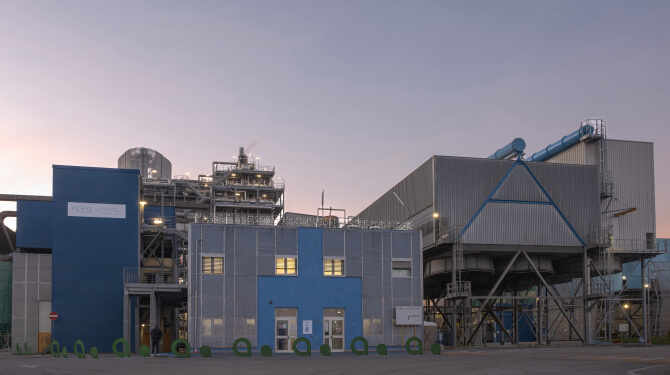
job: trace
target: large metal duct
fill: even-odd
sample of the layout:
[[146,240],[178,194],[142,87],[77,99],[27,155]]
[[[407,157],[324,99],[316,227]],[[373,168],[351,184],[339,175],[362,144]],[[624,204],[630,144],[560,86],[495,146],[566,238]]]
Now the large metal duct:
[[594,134],[595,130],[593,126],[589,125],[583,125],[577,130],[565,136],[555,143],[549,145],[544,149],[533,154],[527,161],[543,161],[561,152],[578,143],[583,136]]
[[171,162],[160,153],[152,149],[141,147],[136,147],[128,150],[118,158],[118,168],[123,169],[139,169],[143,178],[154,179],[159,179],[166,180],[172,178]]
[[521,138],[515,138],[514,140],[488,157],[490,159],[506,159],[514,154],[518,154],[522,153],[525,149],[526,145],[525,141]]
[[[469,272],[481,272],[494,273],[495,271],[494,264],[490,256],[479,254],[477,255],[469,255],[464,257],[463,262],[463,269]],[[445,257],[431,260],[426,263],[424,267],[424,277],[444,273],[451,273],[452,269],[452,261],[451,257]]]

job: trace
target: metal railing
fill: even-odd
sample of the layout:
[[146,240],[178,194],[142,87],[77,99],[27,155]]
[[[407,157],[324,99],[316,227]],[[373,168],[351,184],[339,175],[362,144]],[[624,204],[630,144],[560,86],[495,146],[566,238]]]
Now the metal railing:
[[[148,269],[139,269],[135,267],[129,267],[123,269],[124,277],[123,275],[124,284],[186,284],[186,278],[175,278],[173,271],[159,271]],[[183,275],[183,272],[179,273]]]
[[663,253],[667,251],[667,250],[659,248],[659,242],[649,242],[645,240],[639,239],[613,239],[610,248],[612,252],[617,253],[637,253],[656,252]]
[[242,166],[225,164],[216,164],[215,168],[215,172],[226,172],[248,170],[268,172],[275,172],[275,166],[268,166],[258,165],[255,163],[249,163]]
[[459,282],[455,283],[457,284],[449,283],[446,286],[446,294],[448,295],[461,294],[470,294],[471,292],[471,282],[469,281],[463,281]]

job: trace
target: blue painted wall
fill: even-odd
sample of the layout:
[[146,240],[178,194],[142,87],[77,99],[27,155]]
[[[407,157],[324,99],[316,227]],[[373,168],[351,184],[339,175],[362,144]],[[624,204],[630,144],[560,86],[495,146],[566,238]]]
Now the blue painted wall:
[[17,222],[16,245],[18,248],[33,249],[52,249],[52,233],[53,215],[52,202],[34,201],[17,201]]
[[[298,276],[258,276],[258,346],[268,345],[276,351],[274,337],[275,308],[297,308],[298,337],[305,337],[310,341],[312,349],[318,351],[323,342],[323,308],[345,308],[345,350],[349,350],[351,341],[356,337],[362,336],[362,278],[346,277],[323,277],[323,228],[298,228]],[[313,335],[302,334],[302,320],[313,320]]]
[[[55,322],[54,337],[63,347],[72,348],[76,339],[81,339],[87,348],[94,346],[101,351],[111,351],[112,342],[123,335],[123,267],[138,267],[139,216],[139,171],[132,170],[63,166],[53,165],[53,263],[52,286],[52,309],[59,314],[59,319]],[[126,205],[126,219],[80,217],[68,216],[67,207],[69,202],[120,204]]]
[[154,224],[154,219],[158,218],[163,217],[165,227],[170,228],[175,228],[175,211],[174,207],[164,207],[162,211],[160,206],[150,206],[146,205],[144,208],[144,224],[150,225]]

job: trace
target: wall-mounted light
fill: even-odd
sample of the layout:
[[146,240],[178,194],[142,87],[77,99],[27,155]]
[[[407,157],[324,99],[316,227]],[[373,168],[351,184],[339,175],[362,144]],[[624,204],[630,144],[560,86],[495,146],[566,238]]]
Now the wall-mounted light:
[[162,224],[163,222],[162,218],[158,218],[154,219],[153,223],[159,225],[157,224]]
[[626,280],[628,278],[625,276],[626,275],[622,276],[622,280]]
[[138,203],[142,206],[146,205],[148,203],[145,201],[141,201]]
[[624,304],[623,308],[624,306],[624,309],[628,309],[629,307],[629,305],[628,304]]
[[644,284],[645,289],[646,288],[649,288],[649,284]]
[[439,216],[439,214],[437,213],[433,213],[433,217],[436,218],[440,217]]

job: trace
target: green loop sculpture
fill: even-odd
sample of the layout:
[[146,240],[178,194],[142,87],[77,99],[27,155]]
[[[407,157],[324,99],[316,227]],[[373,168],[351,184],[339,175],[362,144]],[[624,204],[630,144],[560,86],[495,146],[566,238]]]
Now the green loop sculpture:
[[[311,356],[311,345],[310,341],[303,337],[300,337],[293,342],[292,348],[295,354],[299,355],[300,356]],[[305,352],[298,350],[298,344],[303,341],[306,345],[306,350],[304,351]]]
[[[417,337],[415,336],[407,339],[405,346],[406,350],[409,354],[416,355],[422,355],[423,353],[423,344],[421,340]],[[411,345],[412,341],[416,343],[418,347],[418,350],[412,350]]]
[[331,349],[329,345],[327,344],[322,344],[320,348],[320,353],[325,356],[330,356],[331,354]]
[[[59,344],[57,340],[53,340],[50,346],[50,350],[52,355],[57,358],[60,356],[60,348]],[[54,348],[55,345],[55,350]]]
[[265,345],[261,347],[261,354],[266,357],[271,357],[272,355],[272,349],[269,345]]
[[[76,340],[74,344],[74,352],[77,357],[81,359],[84,359],[85,357],[85,348],[82,340]],[[79,345],[81,348],[81,350],[79,352],[78,347]]]
[[[368,355],[368,343],[366,339],[362,337],[357,337],[352,340],[352,341],[350,345],[351,350],[354,354],[359,355]],[[362,342],[363,344],[363,350],[357,350],[355,346],[356,342]]]
[[[171,351],[176,357],[181,358],[186,358],[190,357],[190,345],[188,341],[184,339],[178,339],[174,341],[173,340],[171,347]],[[177,347],[180,343],[185,345],[185,351],[182,353],[178,352]]]
[[210,347],[206,345],[200,348],[200,354],[202,357],[209,358],[211,357],[211,347]]
[[[121,338],[119,338],[114,341],[112,345],[112,350],[114,354],[122,358],[125,357],[129,357],[130,355],[130,347],[128,343],[125,339]],[[118,352],[117,347],[120,342],[123,346],[123,352]]]
[[[249,340],[245,338],[239,338],[234,341],[233,346],[233,352],[237,355],[243,357],[251,357],[251,344]],[[242,353],[238,348],[238,344],[239,344],[243,342],[246,346],[246,350]]]
[[376,346],[376,352],[380,355],[387,355],[388,352],[387,347],[387,346],[383,344],[380,344]]

